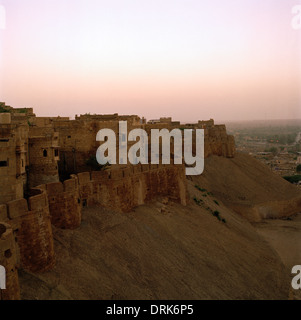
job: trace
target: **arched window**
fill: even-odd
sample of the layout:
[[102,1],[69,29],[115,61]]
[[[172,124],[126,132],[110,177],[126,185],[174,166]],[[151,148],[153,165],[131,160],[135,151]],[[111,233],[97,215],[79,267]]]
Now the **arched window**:
[[47,157],[47,150],[44,149],[43,152],[43,156],[46,157]]

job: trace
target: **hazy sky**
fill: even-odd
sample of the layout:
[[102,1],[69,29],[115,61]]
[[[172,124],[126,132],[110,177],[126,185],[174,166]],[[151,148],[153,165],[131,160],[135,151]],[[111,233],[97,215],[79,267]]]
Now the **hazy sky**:
[[291,25],[293,5],[301,4],[300,0],[105,0],[0,0],[0,5],[6,10],[6,28],[0,32],[0,100],[14,107],[33,107],[38,116],[73,115],[83,113],[105,113],[136,114],[150,119],[162,116],[172,116],[175,120],[188,121],[213,118],[219,120],[282,118],[301,118],[301,30],[294,30]]

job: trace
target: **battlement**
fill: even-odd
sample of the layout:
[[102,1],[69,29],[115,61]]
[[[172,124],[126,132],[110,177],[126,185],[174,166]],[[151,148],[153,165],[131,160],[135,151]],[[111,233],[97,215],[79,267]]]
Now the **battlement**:
[[88,121],[101,121],[99,122],[106,121],[104,122],[111,121],[127,121],[133,125],[137,125],[145,123],[145,121],[143,117],[142,119],[137,115],[120,115],[117,113],[113,114],[93,114],[95,115],[88,114],[77,116],[76,114],[75,119],[77,121],[83,121],[81,120]]
[[4,221],[12,227],[17,245],[17,262],[23,268],[35,272],[45,271],[51,269],[55,264],[52,232],[50,218],[48,200],[47,194],[45,190],[38,188],[31,189],[31,196],[26,200],[24,198],[8,202],[0,207],[0,216],[2,221]]
[[48,196],[49,210],[51,218],[51,224],[59,228],[66,229],[74,229],[80,226],[81,222],[81,202],[79,192],[79,188],[77,180],[78,179],[73,178],[66,180],[63,183],[59,182],[50,183],[40,187],[44,188]]
[[201,128],[209,128],[214,126],[215,124],[214,125],[214,120],[212,119],[208,120],[199,120],[198,122],[198,126]]
[[77,180],[79,189],[79,196],[83,206],[99,205],[123,212],[128,212],[137,206],[145,203],[153,199],[158,196],[166,196],[184,205],[187,203],[187,193],[185,179],[185,169],[184,165],[143,165],[139,165],[129,166],[118,169],[110,169],[102,171],[96,171],[80,173],[76,175],[70,175],[73,179]]

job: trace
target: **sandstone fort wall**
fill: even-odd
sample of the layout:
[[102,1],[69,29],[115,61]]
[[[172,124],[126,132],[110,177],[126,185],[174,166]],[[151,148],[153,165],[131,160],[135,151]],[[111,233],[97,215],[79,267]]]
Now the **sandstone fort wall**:
[[20,299],[20,290],[19,285],[18,274],[16,266],[17,262],[16,245],[11,226],[5,223],[1,222],[0,225],[0,265],[4,267],[6,271],[6,289],[0,290],[0,300],[16,300]]
[[5,205],[1,205],[1,218],[12,227],[15,240],[17,244],[17,265],[32,272],[40,272],[49,270],[54,266],[55,260],[53,241],[52,232],[47,194],[44,190],[36,188],[31,191],[33,195],[28,200],[24,199],[20,199],[9,202]]
[[131,210],[135,207],[151,200],[158,196],[166,196],[184,205],[187,203],[187,193],[185,179],[185,167],[182,165],[137,165],[125,167],[126,168],[81,173],[71,176],[78,181],[80,198],[83,206],[101,205],[122,212],[127,212]]

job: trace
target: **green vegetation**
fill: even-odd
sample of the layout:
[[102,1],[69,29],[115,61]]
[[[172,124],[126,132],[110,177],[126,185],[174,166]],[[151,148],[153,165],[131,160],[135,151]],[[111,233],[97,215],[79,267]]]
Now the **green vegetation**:
[[202,199],[198,199],[195,197],[192,199],[199,205],[203,204],[203,200]]
[[199,185],[195,185],[195,188],[202,192],[206,192],[207,190],[198,186]]
[[[207,212],[208,211],[220,221],[224,223],[226,223],[226,220],[220,216],[220,212],[216,210],[214,212],[210,207],[206,207]],[[198,199],[194,196],[193,200],[195,201],[197,205],[201,206],[204,205],[204,201],[202,199]],[[215,199],[216,203],[218,202]]]
[[10,111],[6,109],[2,106],[0,104],[0,113],[9,113]]
[[[0,104],[0,113],[11,113],[11,110],[9,108],[11,107],[5,107],[5,104]],[[15,111],[13,112],[22,113],[27,113],[27,108],[16,108],[18,109],[14,109]]]
[[299,164],[298,166],[297,164],[296,170],[299,174],[301,171],[301,164]]
[[276,147],[272,147],[268,149],[265,149],[265,152],[270,152],[274,154],[272,155],[276,155],[278,153],[278,149]]
[[201,196],[206,197],[208,196],[206,195],[210,196],[213,196],[212,192],[207,192],[207,190],[204,188],[199,187],[201,186],[195,185],[195,188],[200,191],[202,192],[206,192],[207,193],[205,193]]
[[19,113],[27,113],[27,109],[25,108],[18,108],[17,111]]
[[218,205],[219,205],[218,201],[216,200],[212,200]]
[[96,156],[90,156],[90,158],[86,161],[86,165],[90,167],[92,171],[99,171],[107,169],[108,166],[110,166],[109,163],[108,163],[104,165],[100,165],[97,161]]
[[286,134],[286,133],[271,135],[267,135],[267,140],[269,143],[284,144],[290,144],[294,143],[297,136],[297,135],[295,132],[293,133]]
[[222,223],[226,223],[226,220],[220,216],[220,212],[216,210],[212,212],[213,216],[215,216],[218,220],[224,222]]
[[256,153],[261,151],[270,152],[275,156],[279,152],[287,152],[293,154],[301,151],[301,143],[295,143],[301,127],[301,120],[297,119],[292,120],[275,120],[253,121],[237,123],[234,123],[227,125],[227,132],[234,135],[237,149],[241,151]]
[[285,145],[294,143],[296,139],[298,132],[300,132],[300,125],[296,124],[277,125],[267,124],[259,126],[254,125],[249,127],[244,124],[234,129],[228,128],[229,133],[237,133],[237,139],[242,141],[246,139],[246,138],[250,138],[256,140],[266,140],[267,143]]
[[219,219],[217,220],[221,220],[221,219],[219,211],[215,210],[214,212],[213,210],[213,215]]
[[293,176],[284,176],[283,178],[286,180],[291,183],[299,183],[297,182],[301,181],[301,175],[295,175]]

